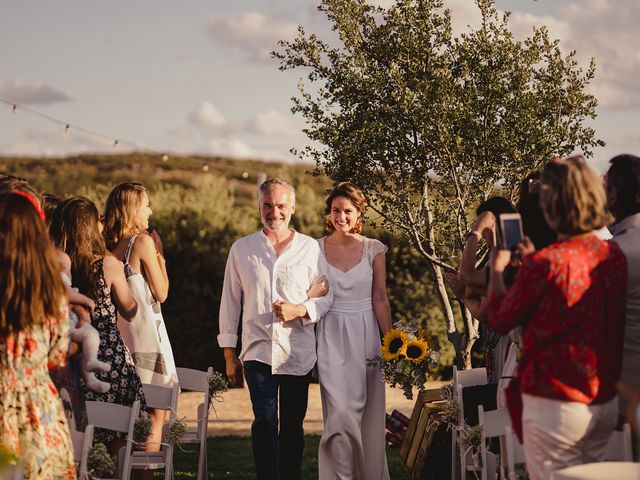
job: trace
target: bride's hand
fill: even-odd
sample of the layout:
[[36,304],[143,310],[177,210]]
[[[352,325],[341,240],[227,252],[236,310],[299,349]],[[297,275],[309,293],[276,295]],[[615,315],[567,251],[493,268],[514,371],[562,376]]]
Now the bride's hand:
[[307,291],[307,298],[316,298],[325,296],[329,290],[329,285],[328,281],[324,275],[313,282]]

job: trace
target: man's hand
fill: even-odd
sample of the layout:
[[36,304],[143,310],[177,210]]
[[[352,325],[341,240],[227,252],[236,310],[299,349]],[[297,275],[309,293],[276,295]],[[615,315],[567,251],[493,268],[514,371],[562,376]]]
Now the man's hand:
[[237,357],[235,352],[235,348],[224,348],[224,354],[226,365],[226,373],[229,379],[231,385],[237,385],[241,384],[242,380],[243,370],[242,364]]
[[272,308],[273,312],[279,320],[286,322],[289,321],[294,320],[300,317],[304,317],[308,314],[305,306],[301,304],[293,304],[289,302],[282,300],[278,300],[272,304]]

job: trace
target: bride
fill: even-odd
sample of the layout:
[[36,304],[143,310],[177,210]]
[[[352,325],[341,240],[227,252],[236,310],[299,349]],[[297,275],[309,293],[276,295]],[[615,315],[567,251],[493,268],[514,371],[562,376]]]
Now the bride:
[[324,429],[319,448],[319,479],[352,479],[389,480],[385,449],[385,390],[381,373],[376,367],[367,367],[367,359],[379,355],[380,335],[386,333],[391,327],[390,307],[386,291],[385,253],[388,247],[376,240],[360,235],[366,200],[360,189],[347,182],[342,182],[333,189],[326,200],[327,228],[332,234],[318,241],[329,265],[328,280],[334,292],[334,303],[317,328],[318,372],[320,384],[324,422]]

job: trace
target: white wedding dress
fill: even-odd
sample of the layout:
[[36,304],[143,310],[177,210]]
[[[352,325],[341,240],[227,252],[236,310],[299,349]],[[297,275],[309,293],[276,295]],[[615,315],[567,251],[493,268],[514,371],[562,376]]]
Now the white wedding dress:
[[[387,247],[377,240],[365,238],[363,255],[359,263],[345,273],[329,264],[328,279],[335,298],[332,307],[317,327],[318,370],[321,392],[324,426],[319,448],[319,480],[349,479],[358,480],[389,480],[385,449],[385,389],[381,373],[378,368],[367,366],[367,360],[380,354],[380,332],[372,306],[373,259],[378,253],[386,252]],[[318,241],[324,253],[324,237]]]

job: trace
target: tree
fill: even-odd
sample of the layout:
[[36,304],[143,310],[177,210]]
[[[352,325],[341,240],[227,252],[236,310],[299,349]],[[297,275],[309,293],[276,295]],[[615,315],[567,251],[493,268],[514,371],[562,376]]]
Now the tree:
[[515,40],[508,26],[509,13],[499,14],[492,0],[475,0],[482,19],[480,27],[454,37],[451,25],[451,12],[443,8],[443,0],[399,0],[389,9],[369,5],[363,0],[323,0],[318,9],[325,13],[337,38],[330,44],[300,27],[294,41],[280,42],[281,50],[272,54],[280,60],[280,70],[306,68],[307,86],[302,80],[291,111],[302,114],[307,124],[304,131],[313,144],[295,152],[300,158],[315,160],[317,175],[326,175],[335,181],[348,180],[361,186],[370,200],[371,208],[382,216],[386,227],[404,234],[429,264],[430,277],[446,321],[447,335],[455,348],[458,365],[470,367],[470,350],[478,334],[477,323],[464,308],[454,310],[443,280],[443,271],[453,271],[469,227],[468,211],[479,202],[498,190],[513,198],[517,182],[544,161],[569,154],[579,148],[589,157],[594,146],[603,144],[584,121],[595,116],[596,99],[585,90],[595,74],[594,60],[585,71],[577,64],[574,51],[563,56],[557,40],[550,39],[546,28],[534,28],[531,36],[522,41]]

